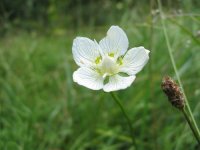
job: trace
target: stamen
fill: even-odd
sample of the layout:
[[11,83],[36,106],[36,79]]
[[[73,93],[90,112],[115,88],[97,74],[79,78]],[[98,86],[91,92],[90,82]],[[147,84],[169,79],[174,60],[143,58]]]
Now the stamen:
[[95,60],[95,63],[98,64],[101,62],[102,58],[100,55],[99,58],[98,56]]
[[118,64],[121,65],[123,64],[123,60],[122,57],[119,57],[117,60]]
[[108,56],[113,57],[114,57],[114,53],[109,53]]

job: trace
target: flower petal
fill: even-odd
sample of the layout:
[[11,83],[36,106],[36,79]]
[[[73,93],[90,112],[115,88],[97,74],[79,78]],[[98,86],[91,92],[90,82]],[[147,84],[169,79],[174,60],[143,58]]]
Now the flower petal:
[[120,27],[116,26],[111,26],[107,33],[107,36],[101,40],[99,44],[105,54],[117,54],[116,58],[117,57],[121,55],[124,55],[127,50],[129,42],[128,43],[128,39],[125,33]]
[[134,75],[138,73],[138,72],[142,70],[142,69],[148,61],[149,59],[149,53],[150,51],[145,49],[144,47],[135,47],[137,48],[133,48],[128,51],[124,57],[122,63],[123,61],[122,67],[121,65],[120,72],[128,73],[126,74],[130,75]]
[[100,56],[99,47],[99,45],[95,42],[87,38],[83,37],[78,37],[74,39],[73,44],[72,50],[73,56],[74,59],[77,64],[78,65],[82,67],[83,66],[90,66],[94,64],[96,59],[96,58]]
[[113,75],[115,76],[110,76],[109,79],[108,83],[104,85],[103,89],[105,92],[109,92],[119,90],[124,89],[130,86],[134,80],[135,80],[136,76],[123,77],[119,75]]
[[99,90],[103,88],[103,80],[104,80],[102,76],[100,76],[100,74],[89,68],[85,67],[82,67],[80,68],[73,73],[73,81],[78,83],[78,84],[86,87],[93,90]]

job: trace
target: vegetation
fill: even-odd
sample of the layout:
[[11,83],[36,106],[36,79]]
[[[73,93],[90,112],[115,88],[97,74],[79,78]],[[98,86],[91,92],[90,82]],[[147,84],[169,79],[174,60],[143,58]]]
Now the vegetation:
[[[149,63],[145,67],[137,76],[136,80],[130,88],[115,93],[124,101],[121,101],[131,119],[139,149],[166,150],[190,150],[197,149],[197,143],[182,114],[177,110],[170,106],[160,87],[163,76],[170,75],[176,80],[176,77],[170,59],[161,21],[159,10],[156,1],[151,1],[151,4],[146,0],[134,2],[128,0],[124,2],[120,1],[102,1],[102,9],[98,9],[101,1],[94,2],[90,0],[83,4],[83,1],[61,1],[58,5],[56,0],[49,0],[44,9],[55,11],[54,13],[50,14],[46,12],[37,11],[31,6],[32,10],[29,17],[23,16],[19,13],[12,17],[5,18],[5,14],[9,13],[7,6],[26,11],[31,11],[28,9],[14,7],[19,5],[23,7],[20,0],[18,0],[19,4],[14,5],[14,1],[6,5],[4,0],[4,15],[1,16],[2,26],[0,44],[0,143],[0,149],[5,150],[70,150],[92,150],[101,149],[106,150],[127,149],[131,149],[131,138],[128,132],[128,126],[121,112],[109,94],[102,91],[93,91],[80,86],[73,82],[72,78],[72,74],[77,68],[72,56],[71,48],[73,39],[77,36],[84,36],[99,40],[106,35],[106,32],[111,25],[118,25],[124,29],[128,35],[130,47],[143,46],[151,51]],[[199,33],[200,19],[200,5],[199,1],[171,1],[169,0],[164,2],[165,25],[170,44],[178,71],[195,118],[200,128],[200,103],[199,99],[200,95],[200,62],[200,53],[199,49],[200,45],[200,37]],[[34,13],[41,15],[38,19]],[[39,2],[32,0],[33,4]],[[42,9],[44,5],[37,6]],[[38,20],[44,22],[40,24]],[[63,12],[67,9],[67,13]]]

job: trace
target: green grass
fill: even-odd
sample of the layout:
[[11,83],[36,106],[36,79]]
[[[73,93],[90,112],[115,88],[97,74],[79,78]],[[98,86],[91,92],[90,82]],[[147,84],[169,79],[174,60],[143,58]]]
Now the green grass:
[[[63,31],[62,34],[54,34],[46,35],[35,32],[29,33],[21,31],[9,34],[0,40],[0,124],[1,128],[0,137],[0,149],[5,150],[80,150],[86,149],[89,150],[101,149],[106,150],[127,149],[131,149],[131,139],[128,133],[129,129],[117,105],[115,104],[110,95],[101,91],[93,91],[78,85],[72,81],[72,73],[78,68],[73,60],[71,50],[73,39],[77,36],[88,36],[92,39],[100,39],[104,37],[109,26],[91,29],[84,28],[77,32],[73,31]],[[119,25],[126,31],[130,42],[129,47],[143,46],[151,51],[150,56],[150,60],[143,70],[137,76],[136,80],[130,88],[117,92],[132,121],[136,139],[140,149],[167,150],[174,149],[178,150],[189,149],[193,149],[197,144],[182,114],[178,111],[170,106],[160,88],[161,80],[164,75],[170,75],[176,79],[168,52],[159,16],[155,16],[153,26],[149,18],[141,23],[136,23],[129,21],[126,25],[124,21]],[[199,39],[196,35],[200,25],[200,17],[191,15],[189,16],[175,17],[165,20],[167,31],[180,77],[190,104],[196,118],[198,126],[200,126],[200,103],[199,99],[200,95],[200,62]]]

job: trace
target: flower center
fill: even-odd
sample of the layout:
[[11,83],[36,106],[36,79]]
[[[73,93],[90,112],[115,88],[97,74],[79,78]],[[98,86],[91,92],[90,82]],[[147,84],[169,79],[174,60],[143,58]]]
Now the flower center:
[[114,58],[109,56],[105,56],[102,61],[100,68],[99,68],[101,73],[104,75],[112,75],[118,73],[119,69],[119,65],[117,63],[115,59],[114,61]]

